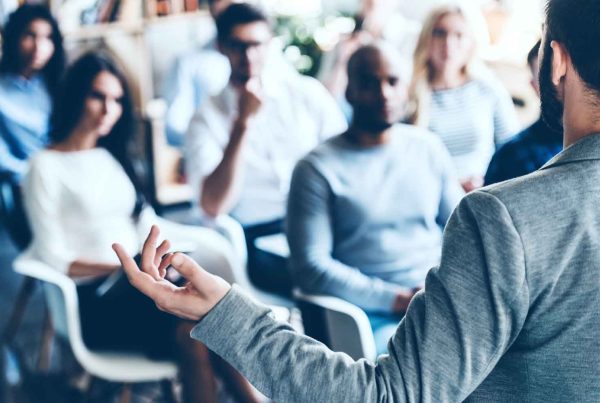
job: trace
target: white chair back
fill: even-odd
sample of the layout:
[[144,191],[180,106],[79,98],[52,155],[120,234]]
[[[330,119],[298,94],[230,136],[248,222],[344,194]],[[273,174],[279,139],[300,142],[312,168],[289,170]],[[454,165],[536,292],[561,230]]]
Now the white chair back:
[[[312,325],[323,326],[327,340],[322,340],[334,351],[345,352],[351,357],[356,360],[363,358],[374,360],[376,357],[376,349],[375,342],[369,320],[365,312],[357,306],[336,297],[305,294],[296,288],[293,296],[303,303],[314,306],[322,312],[323,323],[317,323]],[[305,327],[308,328],[307,324],[305,318]]]

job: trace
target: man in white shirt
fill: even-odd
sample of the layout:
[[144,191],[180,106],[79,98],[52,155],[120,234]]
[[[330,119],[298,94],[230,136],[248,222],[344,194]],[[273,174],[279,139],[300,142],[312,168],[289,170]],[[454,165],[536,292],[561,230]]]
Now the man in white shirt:
[[206,100],[192,119],[187,135],[185,148],[188,179],[197,196],[201,208],[209,217],[229,213],[244,226],[247,240],[250,276],[257,285],[270,291],[288,294],[292,285],[283,260],[255,250],[254,239],[261,236],[282,232],[282,223],[292,170],[297,160],[326,138],[345,130],[346,126],[343,115],[328,92],[314,79],[296,74],[266,74],[265,63],[272,34],[267,18],[259,9],[247,4],[232,4],[216,18],[218,47],[228,59],[231,66],[231,76],[228,86],[218,95]]
[[[227,57],[219,51],[216,37],[212,37],[206,44],[180,55],[174,62],[165,81],[164,93],[167,104],[166,123],[167,140],[172,146],[180,147],[184,145],[186,131],[195,112],[207,98],[217,95],[223,90],[228,83],[230,75],[230,65]],[[281,43],[273,43],[270,47],[266,66],[270,74],[280,74],[284,75],[295,71],[291,64],[285,59],[281,49]],[[230,0],[207,0],[209,11],[213,20],[234,1]]]

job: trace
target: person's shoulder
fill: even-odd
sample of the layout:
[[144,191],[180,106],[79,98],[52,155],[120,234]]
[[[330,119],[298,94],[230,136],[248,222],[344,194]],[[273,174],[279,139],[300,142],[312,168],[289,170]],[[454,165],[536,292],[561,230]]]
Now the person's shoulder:
[[480,75],[474,78],[467,84],[476,89],[478,94],[483,97],[505,97],[509,96],[509,92],[499,78],[494,75],[493,73],[489,72],[489,73]]
[[58,153],[54,151],[47,149],[42,149],[32,155],[29,159],[29,167],[48,167],[56,165],[57,161]]
[[281,81],[297,94],[302,94],[309,99],[315,96],[319,97],[326,96],[330,96],[324,85],[315,78],[298,73],[289,73],[286,77],[282,77]]
[[546,207],[548,201],[554,201],[558,199],[556,182],[557,178],[551,170],[547,170],[541,169],[524,175],[483,187],[479,191],[497,199],[505,206],[512,216],[525,217],[525,221],[529,220],[533,220],[533,216],[527,218],[532,211],[539,211],[540,207]]
[[439,136],[425,128],[413,125],[403,123],[399,123],[394,126],[397,135],[395,137],[401,140],[397,142],[399,146],[403,143],[419,144],[435,152],[440,152],[445,151],[445,147]]
[[318,145],[306,154],[298,161],[297,165],[306,167],[310,167],[318,171],[322,170],[324,166],[330,166],[331,163],[339,159],[344,149],[345,141],[342,133],[329,138]]

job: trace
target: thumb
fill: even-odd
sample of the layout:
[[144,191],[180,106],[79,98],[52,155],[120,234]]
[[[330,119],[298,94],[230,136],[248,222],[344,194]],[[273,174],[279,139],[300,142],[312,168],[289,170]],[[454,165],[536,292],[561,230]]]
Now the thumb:
[[172,256],[170,263],[173,268],[178,272],[200,292],[206,285],[206,281],[208,273],[197,264],[193,259],[181,252],[177,252]]

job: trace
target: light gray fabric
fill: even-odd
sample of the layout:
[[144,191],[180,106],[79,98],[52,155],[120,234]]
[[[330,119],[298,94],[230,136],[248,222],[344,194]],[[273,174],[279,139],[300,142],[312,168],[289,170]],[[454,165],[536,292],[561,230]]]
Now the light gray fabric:
[[388,143],[370,147],[362,147],[350,142],[344,135],[337,136],[320,145],[297,164],[292,177],[286,219],[286,230],[290,251],[290,264],[295,281],[307,293],[332,295],[345,299],[366,310],[391,312],[394,299],[401,290],[421,286],[429,269],[439,264],[443,228],[455,207],[464,194],[455,175],[451,159],[443,144],[435,135],[414,126],[396,125]]
[[347,355],[333,353],[317,343],[294,333],[290,328],[271,319],[266,309],[257,305],[234,288],[195,328],[191,334],[236,367],[267,395],[281,402],[417,402],[452,402],[466,400],[473,402],[567,402],[600,401],[600,174],[600,135],[592,135],[568,148],[535,173],[471,193],[462,200],[450,219],[445,231],[441,264],[427,275],[425,291],[416,296],[389,347],[390,355],[380,358],[376,364],[362,360],[354,363]]

